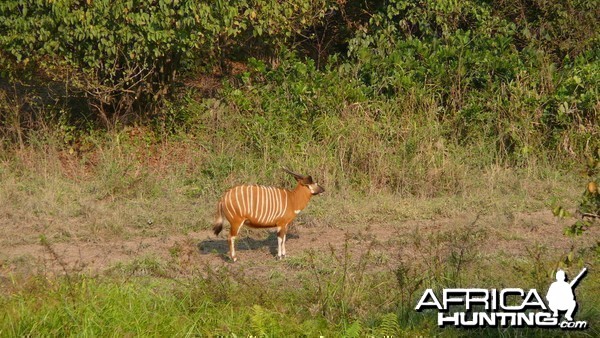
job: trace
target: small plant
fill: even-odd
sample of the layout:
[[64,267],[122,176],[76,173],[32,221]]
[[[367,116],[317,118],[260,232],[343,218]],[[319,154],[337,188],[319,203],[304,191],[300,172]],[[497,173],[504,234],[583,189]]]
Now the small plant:
[[[581,235],[590,227],[598,223],[600,216],[600,192],[598,187],[600,180],[600,149],[598,149],[595,157],[589,157],[583,174],[587,179],[586,187],[580,198],[576,214],[579,219],[571,225],[565,228],[564,234],[570,236],[577,236]],[[573,216],[563,207],[558,205],[553,208],[553,214],[562,219]]]
[[[474,263],[477,259],[479,253],[478,249],[482,242],[487,236],[486,230],[476,227],[479,217],[478,215],[472,222],[462,227],[458,232],[448,231],[435,233],[427,235],[427,237],[415,236],[412,245],[415,251],[419,253],[419,259],[422,265],[422,269],[427,272],[417,281],[436,287],[461,287],[466,277],[466,272]],[[408,271],[403,271],[402,265],[396,273],[400,283],[403,277]]]
[[415,297],[414,296],[421,287],[425,278],[419,270],[409,262],[401,260],[395,271],[396,279],[400,293],[400,306],[403,312],[407,313],[413,310],[412,302]]

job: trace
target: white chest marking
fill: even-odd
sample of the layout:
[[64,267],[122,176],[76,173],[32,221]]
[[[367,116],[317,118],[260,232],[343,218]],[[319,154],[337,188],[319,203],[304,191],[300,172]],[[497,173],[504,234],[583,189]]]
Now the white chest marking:
[[302,210],[294,210],[295,214],[299,214],[301,211]]

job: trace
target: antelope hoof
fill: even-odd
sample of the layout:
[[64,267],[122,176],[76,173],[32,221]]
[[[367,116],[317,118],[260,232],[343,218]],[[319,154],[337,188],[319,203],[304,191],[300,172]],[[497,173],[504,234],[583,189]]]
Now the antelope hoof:
[[286,256],[284,255],[280,255],[282,256],[276,256],[276,259],[277,261],[284,260]]
[[237,257],[231,257],[232,262],[236,262],[237,261]]

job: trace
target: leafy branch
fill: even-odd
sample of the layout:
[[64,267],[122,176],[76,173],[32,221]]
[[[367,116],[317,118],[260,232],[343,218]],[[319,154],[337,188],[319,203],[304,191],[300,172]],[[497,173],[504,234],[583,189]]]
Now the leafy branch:
[[[587,161],[585,169],[582,174],[586,177],[588,182],[585,189],[580,198],[578,207],[574,215],[579,219],[574,223],[564,229],[564,234],[570,236],[578,236],[595,224],[600,220],[600,192],[598,187],[600,180],[600,148],[593,157],[589,157]],[[561,206],[554,206],[553,213],[556,217],[563,218],[571,217],[571,213]]]

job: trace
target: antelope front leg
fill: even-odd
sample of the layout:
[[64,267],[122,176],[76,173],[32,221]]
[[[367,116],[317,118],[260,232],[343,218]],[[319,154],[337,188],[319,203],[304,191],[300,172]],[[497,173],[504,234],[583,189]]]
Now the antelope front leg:
[[287,225],[280,227],[277,228],[278,251],[277,256],[278,261],[279,260],[285,258],[286,254],[285,244],[286,238],[287,229]]

